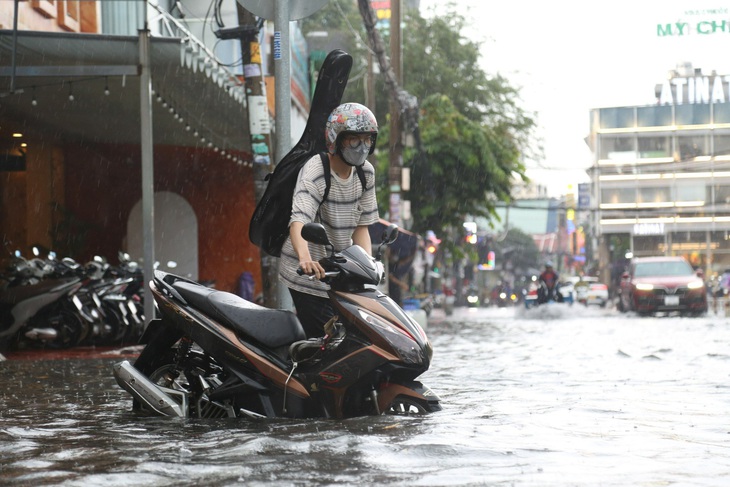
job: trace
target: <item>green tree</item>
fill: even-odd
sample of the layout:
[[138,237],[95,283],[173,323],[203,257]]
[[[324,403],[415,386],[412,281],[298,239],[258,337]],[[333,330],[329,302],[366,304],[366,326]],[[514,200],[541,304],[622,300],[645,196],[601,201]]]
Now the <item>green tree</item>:
[[540,269],[540,252],[531,236],[516,228],[510,228],[502,241],[496,243],[495,247],[499,253],[500,259],[503,261],[510,260],[513,272],[518,275],[524,275],[528,269]]
[[[405,127],[420,143],[404,152],[404,167],[411,167],[411,190],[405,197],[410,199],[414,220],[413,229],[421,233],[430,229],[442,234],[460,235],[461,223],[465,215],[496,217],[494,206],[496,201],[509,201],[513,177],[526,179],[523,158],[530,149],[535,121],[519,105],[519,92],[504,77],[487,75],[479,66],[480,45],[464,37],[461,33],[467,24],[463,16],[456,13],[452,5],[448,13],[438,18],[424,19],[417,10],[404,10],[403,55],[404,90],[419,99],[420,111],[418,126]],[[354,0],[334,0],[302,24],[304,32],[334,28],[340,29],[338,35],[349,40],[355,62],[345,99],[362,100],[363,89],[357,66],[363,65],[365,53],[362,44],[368,37],[361,21],[358,25],[354,20],[358,3]],[[387,156],[383,152],[388,146],[387,118],[383,116],[389,109],[390,95],[378,97],[374,112],[381,123],[378,201],[384,214],[388,207]],[[377,94],[390,93],[381,77],[378,81]]]
[[490,217],[496,215],[494,199],[509,200],[512,174],[523,172],[518,149],[508,133],[496,132],[498,128],[472,121],[462,114],[447,95],[435,94],[425,99],[421,104],[420,128],[424,155],[410,149],[407,153],[407,165],[411,167],[411,189],[408,193],[414,215],[413,229],[418,233],[431,229],[439,233],[445,231],[447,226],[460,226],[465,215]]
[[524,151],[530,149],[535,123],[533,117],[519,106],[519,90],[511,85],[507,79],[498,74],[489,75],[480,67],[481,45],[464,37],[462,33],[468,25],[466,20],[454,10],[454,4],[449,4],[450,11],[437,18],[424,19],[416,10],[408,11],[405,32],[403,36],[404,82],[407,91],[422,100],[433,94],[439,93],[448,96],[457,110],[470,120],[496,128],[496,135],[507,131],[514,144]]

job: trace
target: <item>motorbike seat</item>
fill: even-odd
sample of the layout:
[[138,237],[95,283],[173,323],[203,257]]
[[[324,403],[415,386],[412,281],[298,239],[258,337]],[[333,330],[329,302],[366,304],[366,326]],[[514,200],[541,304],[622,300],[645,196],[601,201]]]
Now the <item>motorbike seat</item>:
[[81,280],[78,278],[61,278],[59,279],[50,279],[42,281],[36,284],[16,286],[7,288],[0,295],[0,300],[3,304],[14,305],[28,299],[43,295],[50,293],[63,292],[69,292]]
[[176,281],[173,286],[185,300],[189,301],[194,307],[207,314],[217,321],[241,334],[251,337],[260,343],[272,349],[283,346],[287,346],[295,341],[306,339],[306,335],[299,321],[294,313],[290,311],[269,309],[246,300],[234,294],[209,288],[183,281]]

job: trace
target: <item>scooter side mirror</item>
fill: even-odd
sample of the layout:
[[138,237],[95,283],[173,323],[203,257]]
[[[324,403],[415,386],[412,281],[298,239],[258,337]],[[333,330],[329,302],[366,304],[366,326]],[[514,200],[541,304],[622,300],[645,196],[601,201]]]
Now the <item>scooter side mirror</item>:
[[330,247],[332,246],[327,236],[325,229],[323,225],[319,223],[306,223],[303,227],[301,232],[302,238],[309,242]]
[[398,236],[399,232],[398,233],[399,227],[395,224],[390,224],[383,232],[381,239],[381,244],[377,246],[377,250],[375,256],[376,260],[381,260],[383,255],[384,250],[396,240]]
[[399,228],[396,224],[391,224],[383,231],[382,242],[385,245],[391,245],[396,240],[398,236],[398,232]]

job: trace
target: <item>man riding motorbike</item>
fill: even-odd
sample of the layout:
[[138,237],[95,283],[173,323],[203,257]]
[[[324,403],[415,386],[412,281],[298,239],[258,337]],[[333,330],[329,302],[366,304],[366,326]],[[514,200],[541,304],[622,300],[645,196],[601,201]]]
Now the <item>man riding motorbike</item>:
[[559,275],[554,269],[551,261],[547,261],[545,264],[545,270],[540,274],[539,279],[541,285],[538,291],[538,303],[542,304],[552,300],[553,301],[562,301],[562,297],[557,289],[557,284],[559,280]]

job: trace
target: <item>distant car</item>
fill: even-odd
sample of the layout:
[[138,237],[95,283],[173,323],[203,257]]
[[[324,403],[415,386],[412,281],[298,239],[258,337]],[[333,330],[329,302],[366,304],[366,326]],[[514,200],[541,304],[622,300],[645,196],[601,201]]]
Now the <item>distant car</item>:
[[575,301],[587,305],[597,305],[605,307],[609,300],[608,286],[600,282],[598,278],[593,276],[571,276],[570,279],[573,285],[575,296]]
[[705,313],[708,308],[706,287],[703,280],[684,258],[678,257],[648,257],[634,258],[631,262],[629,269],[622,276],[618,306],[621,311],[635,311],[640,314],[647,315],[657,312],[674,311],[697,315]]
[[571,304],[577,300],[576,290],[574,286],[577,281],[577,276],[570,276],[566,278],[568,279],[563,278],[558,282],[557,287],[558,290],[563,299]]

